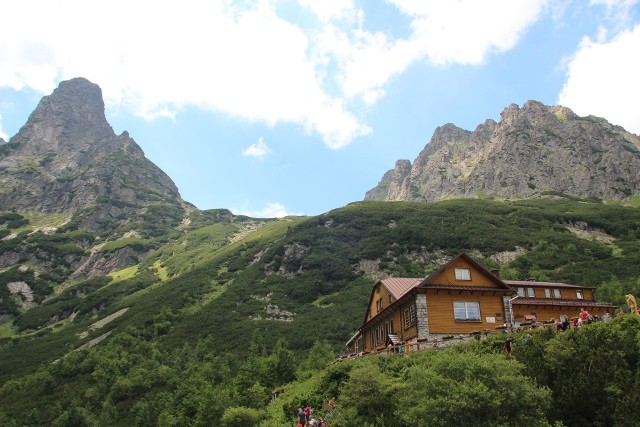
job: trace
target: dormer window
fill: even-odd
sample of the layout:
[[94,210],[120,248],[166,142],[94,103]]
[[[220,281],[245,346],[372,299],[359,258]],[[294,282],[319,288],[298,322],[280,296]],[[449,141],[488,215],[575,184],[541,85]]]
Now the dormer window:
[[471,279],[470,269],[466,268],[455,268],[455,279],[457,280],[461,280],[470,281]]

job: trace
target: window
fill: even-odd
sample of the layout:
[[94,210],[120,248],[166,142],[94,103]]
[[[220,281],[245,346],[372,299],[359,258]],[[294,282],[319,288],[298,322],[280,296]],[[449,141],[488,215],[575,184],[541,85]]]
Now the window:
[[409,307],[404,310],[404,327],[405,329],[410,327],[411,326],[415,323],[415,309],[414,305],[410,305]]
[[545,292],[545,298],[551,298],[551,289],[546,289],[544,290]]
[[527,296],[531,298],[534,298],[535,296],[535,292],[534,288],[527,288]]
[[554,292],[554,297],[557,298],[561,298],[561,294],[560,289],[555,289],[553,290]]
[[576,298],[579,299],[584,299],[584,295],[582,290],[576,290]]
[[479,302],[453,302],[454,316],[455,320],[469,320],[480,321],[480,309]]
[[383,304],[382,298],[381,298],[376,301],[377,312],[378,312],[382,311],[384,307]]
[[458,280],[464,280],[468,281],[471,280],[470,269],[464,268],[455,268],[455,279]]
[[517,295],[520,297],[525,297],[525,289],[524,287],[520,287],[518,288],[517,289]]

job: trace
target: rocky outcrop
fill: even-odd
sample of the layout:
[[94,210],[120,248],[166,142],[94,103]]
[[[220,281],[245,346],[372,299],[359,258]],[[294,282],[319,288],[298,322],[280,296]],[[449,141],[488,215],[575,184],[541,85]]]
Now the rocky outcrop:
[[[61,82],[51,95],[43,98],[19,132],[6,143],[0,142],[0,211],[14,210],[24,214],[58,214],[40,216],[51,224],[27,226],[27,232],[13,232],[3,235],[7,240],[0,250],[0,269],[22,264],[50,273],[55,281],[49,289],[56,285],[98,276],[138,263],[158,245],[157,239],[180,226],[185,216],[185,205],[174,183],[163,171],[145,157],[144,152],[126,131],[117,136],[106,119],[102,92],[99,86],[83,78]],[[91,251],[98,243],[107,244],[106,250]]]
[[14,209],[19,211],[41,213],[66,213],[73,214],[91,209],[83,218],[82,228],[96,230],[102,228],[106,222],[114,221],[122,223],[150,203],[164,203],[178,205],[181,200],[176,186],[166,174],[146,158],[142,150],[126,131],[117,136],[105,118],[101,89],[84,78],[76,78],[62,83],[51,95],[43,98],[20,131],[5,144],[0,145],[0,211]]
[[535,101],[529,101],[521,108],[514,104],[502,111],[500,123],[489,119],[471,132],[449,124],[437,128],[431,140],[412,164],[407,160],[397,161],[395,167],[384,175],[378,186],[366,193],[365,200],[397,200],[430,201],[449,198],[488,197],[509,198],[537,198],[560,193],[573,196],[603,199],[623,200],[640,192],[640,138],[598,117],[579,117],[567,108],[559,106],[547,106]]

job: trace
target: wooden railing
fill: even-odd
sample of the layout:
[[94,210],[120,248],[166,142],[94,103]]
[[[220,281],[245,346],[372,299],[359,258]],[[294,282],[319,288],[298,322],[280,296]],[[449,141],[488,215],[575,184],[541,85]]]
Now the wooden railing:
[[333,363],[351,359],[374,355],[389,354],[407,354],[444,348],[448,347],[452,345],[476,339],[481,339],[485,334],[478,332],[476,333],[451,335],[435,338],[427,338],[419,339],[413,342],[376,348],[375,350],[344,355],[337,358]]

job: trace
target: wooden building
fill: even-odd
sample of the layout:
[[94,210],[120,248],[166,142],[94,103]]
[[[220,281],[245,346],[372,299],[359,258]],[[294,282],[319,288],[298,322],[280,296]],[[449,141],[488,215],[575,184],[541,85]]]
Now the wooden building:
[[487,270],[464,252],[425,278],[389,278],[378,281],[372,289],[362,328],[346,343],[352,353],[376,351],[398,343],[414,343],[427,339],[459,334],[494,332],[498,329],[525,321],[533,316],[540,321],[557,318],[561,315],[577,316],[583,307],[599,315],[615,307],[607,304],[600,304],[593,302],[593,288],[565,284],[528,281],[503,281],[495,274]]
[[613,316],[614,305],[594,302],[594,288],[561,283],[547,282],[503,280],[506,284],[516,290],[516,298],[511,301],[513,316],[513,322],[517,324],[532,319],[543,321],[560,318],[560,316],[577,317],[583,308],[592,315],[602,317],[607,311]]

